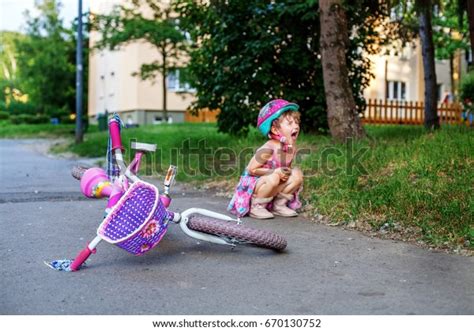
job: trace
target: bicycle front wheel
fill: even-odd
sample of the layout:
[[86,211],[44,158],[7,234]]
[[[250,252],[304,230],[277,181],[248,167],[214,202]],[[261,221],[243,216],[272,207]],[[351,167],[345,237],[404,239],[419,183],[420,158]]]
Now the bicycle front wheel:
[[88,167],[83,166],[79,165],[77,165],[73,167],[71,171],[71,174],[75,179],[80,180],[85,172],[90,168]]
[[190,217],[187,224],[190,229],[201,232],[214,235],[221,237],[234,244],[250,244],[264,248],[268,248],[280,251],[284,250],[287,246],[287,242],[285,238],[269,231],[251,228],[231,221],[225,221],[206,216],[196,215]]

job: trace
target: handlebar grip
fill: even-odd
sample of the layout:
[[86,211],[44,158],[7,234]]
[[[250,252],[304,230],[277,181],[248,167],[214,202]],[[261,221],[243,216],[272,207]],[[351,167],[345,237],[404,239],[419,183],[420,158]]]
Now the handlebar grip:
[[112,150],[119,149],[124,150],[123,146],[122,145],[120,131],[120,125],[115,119],[111,119],[109,122],[109,132],[111,137],[112,143]]
[[83,249],[72,262],[70,267],[72,271],[78,271],[80,267],[89,257],[92,253],[95,253],[95,249],[93,250],[89,249],[89,247],[87,247]]

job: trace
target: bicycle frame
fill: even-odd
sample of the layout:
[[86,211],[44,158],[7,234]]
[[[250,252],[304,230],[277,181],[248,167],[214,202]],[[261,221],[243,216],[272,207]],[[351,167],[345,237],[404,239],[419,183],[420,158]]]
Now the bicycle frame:
[[[109,128],[112,144],[112,150],[119,169],[118,183],[112,183],[112,185],[120,186],[123,191],[121,195],[111,196],[106,210],[110,210],[120,199],[123,194],[129,187],[129,182],[132,184],[138,181],[142,181],[137,175],[141,162],[141,158],[146,151],[155,151],[156,145],[136,143],[134,147],[138,149],[133,160],[127,168],[122,152],[124,149],[122,145],[120,133],[120,124],[114,119],[109,120]],[[195,214],[199,214],[219,219],[225,221],[230,221],[240,223],[240,221],[231,217],[204,209],[200,208],[191,208],[179,213],[171,211],[168,208],[172,200],[169,194],[169,190],[174,180],[176,173],[176,167],[171,165],[165,178],[165,185],[164,193],[160,195],[160,200],[163,204],[168,214],[168,220],[174,223],[179,224],[182,231],[187,235],[195,239],[213,243],[234,246],[235,244],[217,236],[192,230],[187,225],[190,215]],[[77,271],[90,255],[96,252],[96,248],[103,239],[98,234],[77,256],[71,264],[71,271]]]

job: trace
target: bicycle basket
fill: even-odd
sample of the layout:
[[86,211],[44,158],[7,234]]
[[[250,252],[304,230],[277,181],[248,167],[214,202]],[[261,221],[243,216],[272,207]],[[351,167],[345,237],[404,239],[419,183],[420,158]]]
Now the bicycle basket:
[[141,181],[133,183],[130,187],[113,208],[98,228],[97,233],[102,239],[123,249],[133,254],[138,255],[143,254],[155,246],[161,239],[166,232],[168,224],[167,213],[166,209],[159,199],[159,194],[158,190],[155,186]]

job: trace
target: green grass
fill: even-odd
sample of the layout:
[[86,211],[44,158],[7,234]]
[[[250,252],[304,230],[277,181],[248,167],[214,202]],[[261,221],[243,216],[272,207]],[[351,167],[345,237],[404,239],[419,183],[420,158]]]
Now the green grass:
[[41,124],[23,124],[13,125],[7,122],[0,122],[0,138],[46,138],[61,137],[70,135],[73,136],[74,129],[74,125],[63,125]]
[[365,150],[360,162],[360,167],[348,166],[349,150],[346,146],[335,146],[341,154],[331,159],[331,167],[340,169],[338,173],[330,174],[321,167],[314,167],[315,164],[322,164],[324,148],[334,148],[334,145],[320,146],[318,151],[303,162],[303,167],[312,174],[305,180],[308,201],[321,214],[336,222],[357,224],[357,227],[377,230],[384,227],[393,232],[403,228],[402,234],[424,241],[437,247],[450,246],[465,246],[474,247],[474,204],[473,195],[474,173],[474,136],[472,130],[464,127],[444,127],[439,132],[428,134],[420,127],[379,126],[367,128],[370,139],[352,144],[353,154]]
[[[295,163],[303,169],[305,180],[303,197],[306,203],[306,212],[311,217],[316,214],[327,216],[329,220],[374,233],[384,232],[391,237],[413,241],[422,241],[436,247],[464,248],[472,251],[474,247],[474,201],[473,197],[474,177],[474,134],[472,130],[463,126],[445,127],[434,133],[428,133],[420,126],[366,126],[368,138],[361,141],[344,144],[333,144],[328,136],[302,134],[299,139],[299,147],[306,151],[299,155]],[[123,130],[123,142],[128,147],[133,140],[158,144],[158,151],[145,160],[144,174],[158,176],[164,174],[169,164],[179,165],[178,180],[196,183],[207,183],[212,180],[227,183],[230,187],[236,184],[239,176],[258,146],[266,141],[256,130],[252,130],[247,138],[236,138],[218,132],[214,124],[183,124],[149,126]],[[107,146],[107,132],[98,132],[95,127],[85,137],[85,142],[79,145],[71,144],[61,148],[83,156],[95,157],[104,156]],[[62,126],[50,126],[34,129],[29,126],[16,126],[17,130],[0,126],[0,137],[8,136],[12,132],[17,136],[72,136],[72,127]],[[125,154],[130,160],[130,148]]]
[[[13,139],[22,138],[45,138],[74,137],[75,124],[62,124],[58,125],[48,124],[12,124],[8,121],[0,121],[0,138],[9,138]],[[87,132],[92,132],[97,131],[97,126],[90,126]]]

